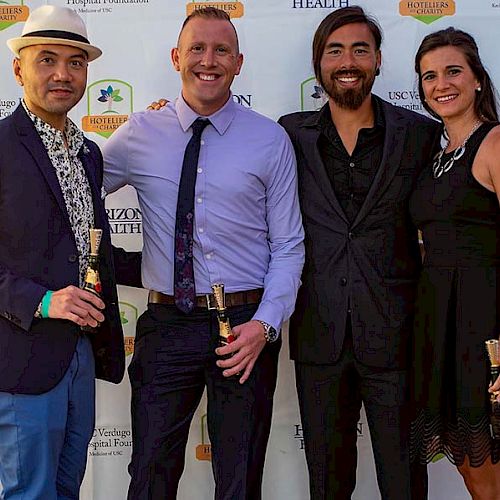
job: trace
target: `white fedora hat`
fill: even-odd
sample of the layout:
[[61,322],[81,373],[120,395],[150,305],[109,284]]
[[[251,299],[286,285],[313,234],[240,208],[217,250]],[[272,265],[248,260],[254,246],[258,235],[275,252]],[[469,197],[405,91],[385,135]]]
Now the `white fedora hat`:
[[88,55],[88,60],[91,61],[99,57],[103,53],[100,49],[90,44],[87,35],[86,27],[82,19],[76,12],[69,8],[49,5],[44,5],[32,11],[25,24],[21,36],[7,40],[7,45],[14,54],[19,58],[19,51],[28,46],[44,44],[65,45],[76,47],[85,51]]

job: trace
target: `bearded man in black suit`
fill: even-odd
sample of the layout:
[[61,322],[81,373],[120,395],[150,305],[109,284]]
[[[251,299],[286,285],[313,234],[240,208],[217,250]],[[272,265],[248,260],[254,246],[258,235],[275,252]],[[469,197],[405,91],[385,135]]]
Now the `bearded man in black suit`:
[[316,77],[329,97],[328,103],[318,112],[300,112],[281,117],[280,121],[291,137],[297,155],[300,199],[305,230],[306,258],[301,287],[290,327],[290,351],[295,362],[296,378],[310,480],[311,499],[350,499],[356,483],[356,429],[362,402],[365,407],[373,446],[379,489],[384,500],[424,499],[426,495],[426,470],[418,469],[410,472],[407,413],[407,372],[413,308],[420,257],[417,232],[409,216],[408,199],[420,171],[428,162],[438,142],[438,125],[430,119],[390,104],[370,92],[380,67],[382,34],[378,24],[359,7],[346,7],[329,14],[318,27],[313,42],[313,61]]

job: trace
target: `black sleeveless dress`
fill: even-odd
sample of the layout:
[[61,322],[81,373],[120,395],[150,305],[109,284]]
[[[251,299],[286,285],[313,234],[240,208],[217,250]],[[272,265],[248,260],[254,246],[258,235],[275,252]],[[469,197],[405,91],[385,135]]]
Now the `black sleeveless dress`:
[[[455,162],[451,170],[434,179],[431,167],[425,169],[410,200],[410,208],[414,222],[423,234],[425,253],[423,269],[419,281],[414,324],[414,335],[412,399],[414,403],[411,442],[411,454],[414,461],[427,463],[443,453],[456,465],[462,465],[466,454],[472,466],[480,466],[489,456],[494,463],[500,461],[500,441],[491,440],[489,426],[489,363],[484,340],[499,337],[500,329],[499,313],[500,299],[500,208],[496,194],[481,186],[472,175],[472,164],[481,143],[496,123],[481,125],[469,139],[463,156]],[[450,153],[443,158],[444,162],[451,158]]]

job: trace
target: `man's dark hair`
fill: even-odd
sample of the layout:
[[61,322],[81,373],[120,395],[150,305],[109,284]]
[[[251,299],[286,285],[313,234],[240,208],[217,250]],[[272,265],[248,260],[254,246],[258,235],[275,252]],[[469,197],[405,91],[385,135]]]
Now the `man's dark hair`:
[[324,89],[324,84],[321,77],[321,60],[326,44],[328,38],[332,32],[348,24],[361,23],[367,25],[374,38],[376,50],[380,49],[382,41],[382,31],[376,20],[372,17],[366,14],[362,8],[358,6],[349,6],[351,7],[340,8],[326,16],[320,24],[317,29],[314,36],[312,49],[313,53],[313,66],[316,78]]
[[461,51],[474,75],[478,81],[481,89],[476,95],[474,106],[476,115],[481,119],[492,122],[498,121],[497,102],[497,93],[489,75],[484,66],[479,55],[479,51],[476,43],[473,37],[464,31],[451,27],[429,34],[423,39],[417,51],[415,58],[415,70],[418,76],[418,88],[421,101],[425,109],[433,116],[438,119],[440,118],[429,106],[426,102],[422,84],[422,78],[420,67],[422,57],[431,51],[443,47],[450,46],[455,47]]
[[187,16],[182,25],[179,35],[177,45],[179,45],[179,40],[183,30],[188,23],[192,20],[198,18],[212,20],[220,20],[229,22],[233,28],[236,37],[237,47],[237,51],[239,54],[239,45],[238,36],[235,28],[231,20],[229,15],[223,10],[213,7],[205,7],[193,10],[192,13]]

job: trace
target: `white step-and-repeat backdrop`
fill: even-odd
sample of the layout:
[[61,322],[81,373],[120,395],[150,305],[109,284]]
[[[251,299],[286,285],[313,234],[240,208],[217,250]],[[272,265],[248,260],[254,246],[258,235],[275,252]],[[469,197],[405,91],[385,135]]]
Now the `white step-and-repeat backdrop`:
[[[239,1],[139,0],[0,0],[0,118],[9,115],[18,103],[21,92],[12,75],[11,65],[12,57],[5,44],[6,39],[19,35],[29,11],[47,3],[72,7],[86,20],[91,42],[101,47],[105,55],[90,65],[87,93],[71,114],[72,119],[85,130],[90,138],[102,145],[131,112],[144,109],[155,97],[175,98],[180,88],[179,77],[170,64],[170,50],[175,44],[180,26],[188,11],[199,6],[212,5],[226,10],[232,17],[240,38],[240,45],[245,57],[242,73],[233,84],[234,100],[274,119],[285,113],[299,110],[318,109],[324,102],[324,96],[314,80],[311,63],[311,43],[313,34],[321,19],[336,8],[358,4],[377,17],[384,31],[382,71],[375,84],[376,93],[394,104],[422,112],[416,89],[413,60],[416,47],[425,34],[453,25],[470,32],[476,37],[484,60],[494,80],[500,85],[500,64],[498,57],[500,0],[243,0]],[[131,449],[129,405],[129,385],[127,376],[119,386],[98,382],[96,429],[88,450],[88,467],[82,490],[83,500],[125,500],[129,480],[127,470]],[[268,450],[263,491],[264,499],[304,500],[308,498],[307,477],[292,365],[285,347],[282,352],[272,431]],[[204,401],[194,418],[186,455],[186,468],[178,494],[181,500],[213,499],[213,489]],[[107,206],[115,244],[134,250],[141,249],[142,234],[141,214],[133,190],[126,188],[108,198]],[[376,500],[380,498],[375,479],[368,427],[364,416],[358,425],[359,467],[355,500]],[[430,500],[464,500],[469,498],[458,475],[444,458],[430,466]],[[142,290],[120,288],[121,316],[125,334],[128,362],[133,349],[136,320],[145,307],[146,297]]]

